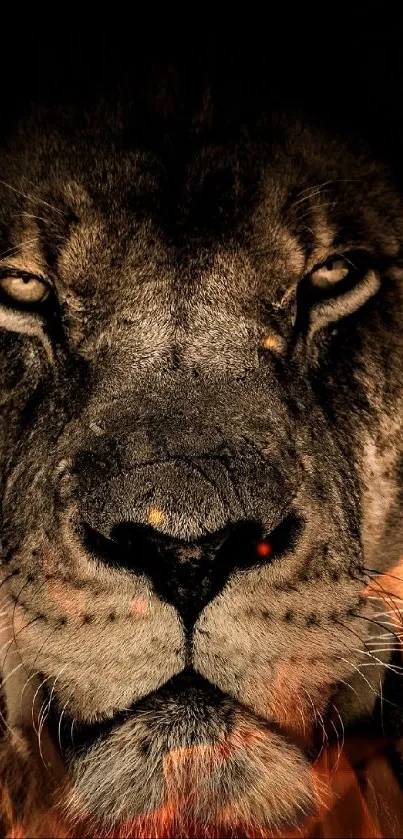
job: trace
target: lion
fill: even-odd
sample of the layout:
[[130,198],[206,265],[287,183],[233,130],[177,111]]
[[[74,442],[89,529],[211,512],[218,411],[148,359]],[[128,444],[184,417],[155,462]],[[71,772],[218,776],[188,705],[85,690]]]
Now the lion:
[[379,580],[397,567],[402,549],[403,362],[402,201],[384,164],[329,129],[296,115],[270,114],[239,127],[217,119],[205,102],[194,117],[174,119],[170,111],[149,120],[128,103],[87,108],[36,109],[12,131],[1,153],[0,359],[1,369],[1,662],[4,721],[1,749],[2,817],[6,836],[291,836],[327,799],[312,770],[325,737],[340,743],[343,730],[373,718],[388,669],[399,674],[399,602]]

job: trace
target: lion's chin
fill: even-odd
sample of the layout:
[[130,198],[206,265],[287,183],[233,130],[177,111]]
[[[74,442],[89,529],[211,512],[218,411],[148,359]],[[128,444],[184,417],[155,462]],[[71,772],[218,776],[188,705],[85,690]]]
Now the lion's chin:
[[154,695],[138,703],[126,719],[119,719],[104,733],[88,739],[85,746],[82,733],[79,747],[67,749],[66,755],[75,789],[66,806],[78,822],[89,819],[98,834],[120,836],[226,836],[243,831],[243,835],[262,835],[262,830],[275,831],[300,824],[314,811],[315,797],[310,766],[300,749],[236,703],[201,680],[188,685],[179,676]]

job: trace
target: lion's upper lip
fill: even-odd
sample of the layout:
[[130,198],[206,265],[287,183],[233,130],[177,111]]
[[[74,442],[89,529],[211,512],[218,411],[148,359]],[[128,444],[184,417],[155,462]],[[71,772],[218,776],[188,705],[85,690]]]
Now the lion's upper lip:
[[55,703],[49,702],[50,706],[47,724],[56,742],[59,746],[63,754],[71,757],[75,754],[85,752],[95,744],[107,739],[112,732],[137,713],[147,710],[152,713],[153,707],[157,702],[166,701],[182,703],[186,702],[187,708],[191,704],[202,715],[207,713],[209,709],[217,709],[224,704],[228,697],[221,691],[189,667],[172,678],[155,692],[136,702],[129,708],[116,712],[111,718],[91,723],[71,718],[65,713],[61,714]]

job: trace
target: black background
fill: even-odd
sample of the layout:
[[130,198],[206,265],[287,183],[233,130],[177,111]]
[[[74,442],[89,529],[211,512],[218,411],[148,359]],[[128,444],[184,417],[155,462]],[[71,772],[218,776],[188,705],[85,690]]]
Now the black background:
[[400,176],[403,169],[400,159],[403,142],[403,14],[398,3],[349,3],[327,4],[322,2],[308,5],[271,3],[217,6],[198,3],[180,8],[133,4],[124,11],[116,4],[86,12],[84,8],[63,5],[52,11],[9,7],[2,17],[0,38],[1,58],[0,90],[4,128],[28,101],[40,98],[56,103],[69,99],[84,103],[88,97],[116,90],[116,85],[134,89],[160,70],[172,65],[179,71],[186,89],[199,90],[205,83],[211,86],[218,101],[241,103],[245,113],[264,102],[266,107],[295,105],[307,111],[328,112],[341,128],[352,128],[375,148],[378,154],[391,160]]

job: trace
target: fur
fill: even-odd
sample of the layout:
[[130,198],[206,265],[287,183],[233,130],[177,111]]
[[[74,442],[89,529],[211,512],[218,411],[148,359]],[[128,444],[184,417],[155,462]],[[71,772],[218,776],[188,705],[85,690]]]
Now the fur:
[[[143,834],[152,823],[161,834],[184,830],[183,805],[197,835],[231,835],[241,828],[256,836],[299,826],[319,805],[311,767],[318,754],[317,727],[341,735],[341,728],[370,717],[395,646],[388,608],[379,591],[368,593],[369,579],[396,566],[402,547],[402,205],[385,168],[335,135],[291,117],[273,116],[240,128],[218,122],[206,96],[192,120],[176,119],[169,108],[150,120],[131,105],[34,113],[12,134],[1,158],[0,359],[1,399],[2,669],[6,727],[3,739],[3,817],[36,835]],[[1,279],[8,271],[29,273],[50,288],[46,301],[35,308],[11,301]],[[264,539],[269,548],[258,555],[254,546]]]

